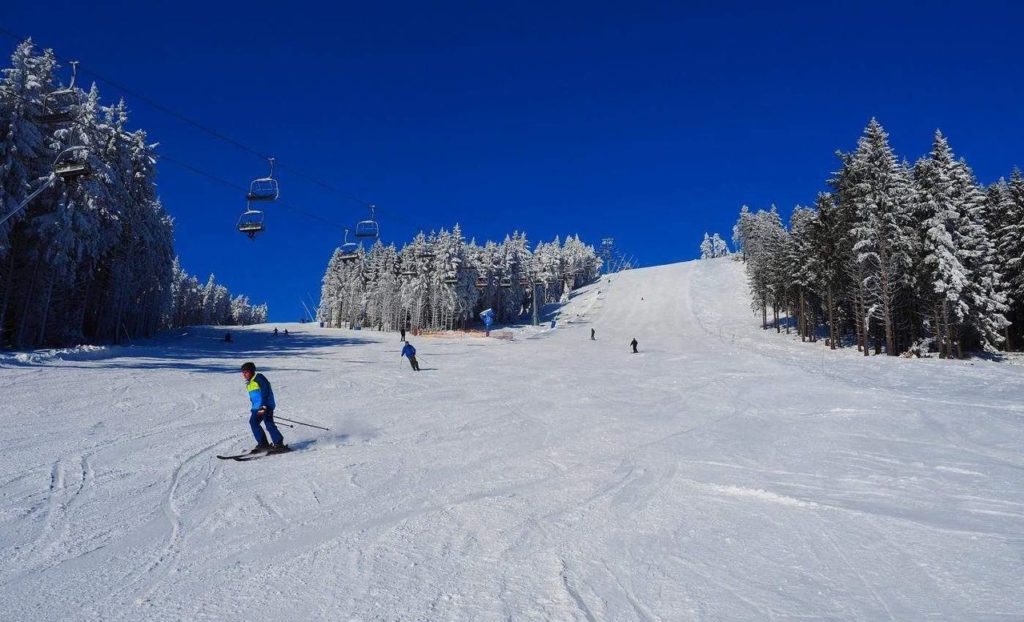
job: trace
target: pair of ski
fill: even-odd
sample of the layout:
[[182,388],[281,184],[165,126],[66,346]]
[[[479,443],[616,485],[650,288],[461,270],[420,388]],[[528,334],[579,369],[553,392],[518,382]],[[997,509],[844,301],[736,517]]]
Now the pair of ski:
[[268,449],[254,453],[248,452],[242,454],[232,455],[217,455],[217,458],[223,460],[232,460],[241,462],[254,460],[271,455],[276,455],[293,451],[289,448],[271,453]]

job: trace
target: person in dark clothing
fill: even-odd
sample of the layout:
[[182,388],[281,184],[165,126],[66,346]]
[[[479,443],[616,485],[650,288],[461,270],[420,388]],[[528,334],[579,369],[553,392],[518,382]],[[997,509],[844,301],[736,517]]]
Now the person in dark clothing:
[[[249,421],[251,429],[257,443],[250,453],[257,453],[261,452],[276,453],[289,451],[288,446],[284,444],[283,436],[274,423],[273,416],[276,405],[272,388],[270,383],[263,374],[256,373],[256,365],[251,362],[246,362],[241,367],[241,373],[246,382],[246,386],[251,403],[251,416]],[[268,443],[266,435],[259,424],[263,423],[274,445]]]
[[405,346],[403,348],[400,355],[408,357],[410,363],[413,370],[418,372],[420,369],[417,361],[415,356],[416,352],[415,348],[409,342],[405,342]]
[[406,330],[404,327],[400,328],[400,339],[404,342],[406,339]]
[[228,343],[232,343],[232,336],[230,332],[226,332],[224,336],[224,341]]
[[630,343],[633,353],[638,353],[637,347],[638,343],[637,341],[634,337]]
[[591,337],[590,335],[591,340],[595,340],[595,330],[593,327],[591,330]]

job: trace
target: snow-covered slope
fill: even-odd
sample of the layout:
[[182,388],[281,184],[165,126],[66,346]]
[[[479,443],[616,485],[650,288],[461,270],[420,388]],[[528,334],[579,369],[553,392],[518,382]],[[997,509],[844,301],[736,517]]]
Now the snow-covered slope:
[[[272,325],[235,330],[231,345],[214,329],[180,331],[142,345],[79,356],[6,356],[0,374],[4,405],[0,481],[0,619],[682,620],[691,619],[1019,619],[1024,617],[1024,425],[1024,368],[993,363],[864,358],[762,331],[747,306],[741,265],[716,259],[631,271],[583,288],[558,314],[557,328],[522,328],[514,339],[413,338],[423,371],[415,374],[399,355],[398,335],[287,325],[292,337],[271,337]],[[249,447],[247,401],[237,366],[253,359],[274,385],[280,416],[330,426],[330,433],[306,428],[283,429],[296,452],[245,463],[217,461],[215,455]],[[635,336],[641,353],[631,355],[628,343]]]

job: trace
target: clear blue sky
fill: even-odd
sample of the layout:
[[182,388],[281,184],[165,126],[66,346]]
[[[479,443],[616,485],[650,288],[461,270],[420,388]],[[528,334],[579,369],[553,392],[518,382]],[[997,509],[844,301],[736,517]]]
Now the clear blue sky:
[[[300,2],[71,3],[5,0],[0,24],[183,114],[278,159],[287,166],[377,205],[384,241],[404,242],[416,231],[461,224],[469,237],[496,239],[518,228],[535,241],[576,232],[594,245],[607,235],[645,266],[694,258],[704,231],[729,235],[741,203],[757,208],[776,203],[786,217],[796,203],[811,204],[836,164],[834,150],[850,150],[870,117],[879,117],[899,154],[913,160],[928,151],[932,133],[940,127],[985,184],[1024,164],[1023,10],[1017,2],[933,2],[893,9],[880,2],[708,3],[343,3],[329,8]],[[282,207],[268,207],[268,232],[252,243],[232,229],[245,204],[241,193],[164,161],[159,170],[160,197],[176,221],[176,247],[186,268],[202,278],[212,272],[233,291],[270,304],[272,320],[296,320],[305,294],[317,297],[323,269],[342,232],[365,214],[355,201],[325,191],[292,172],[281,171],[282,201],[338,225],[334,227]],[[134,127],[145,128],[162,153],[242,186],[265,171],[265,163],[127,96]],[[99,82],[106,101],[122,96],[116,87]],[[6,55],[16,42],[0,37]]]

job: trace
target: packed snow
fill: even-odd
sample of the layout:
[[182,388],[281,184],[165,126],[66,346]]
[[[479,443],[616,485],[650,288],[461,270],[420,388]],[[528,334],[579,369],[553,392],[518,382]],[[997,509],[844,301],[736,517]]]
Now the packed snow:
[[[465,335],[411,336],[423,370],[417,374],[401,356],[398,334],[279,324],[291,334],[272,336],[273,324],[232,329],[234,343],[222,342],[223,328],[180,329],[126,348],[4,355],[0,367],[5,433],[0,480],[0,620],[167,620],[194,619],[490,620],[889,619],[1007,620],[1024,618],[1024,367],[996,362],[868,357],[761,330],[749,307],[741,263],[716,259],[618,273],[577,291],[549,325],[511,328],[510,340]],[[295,452],[242,463],[215,458],[252,447],[245,389],[238,367],[252,359],[273,384],[280,416],[331,428],[281,428]]]

